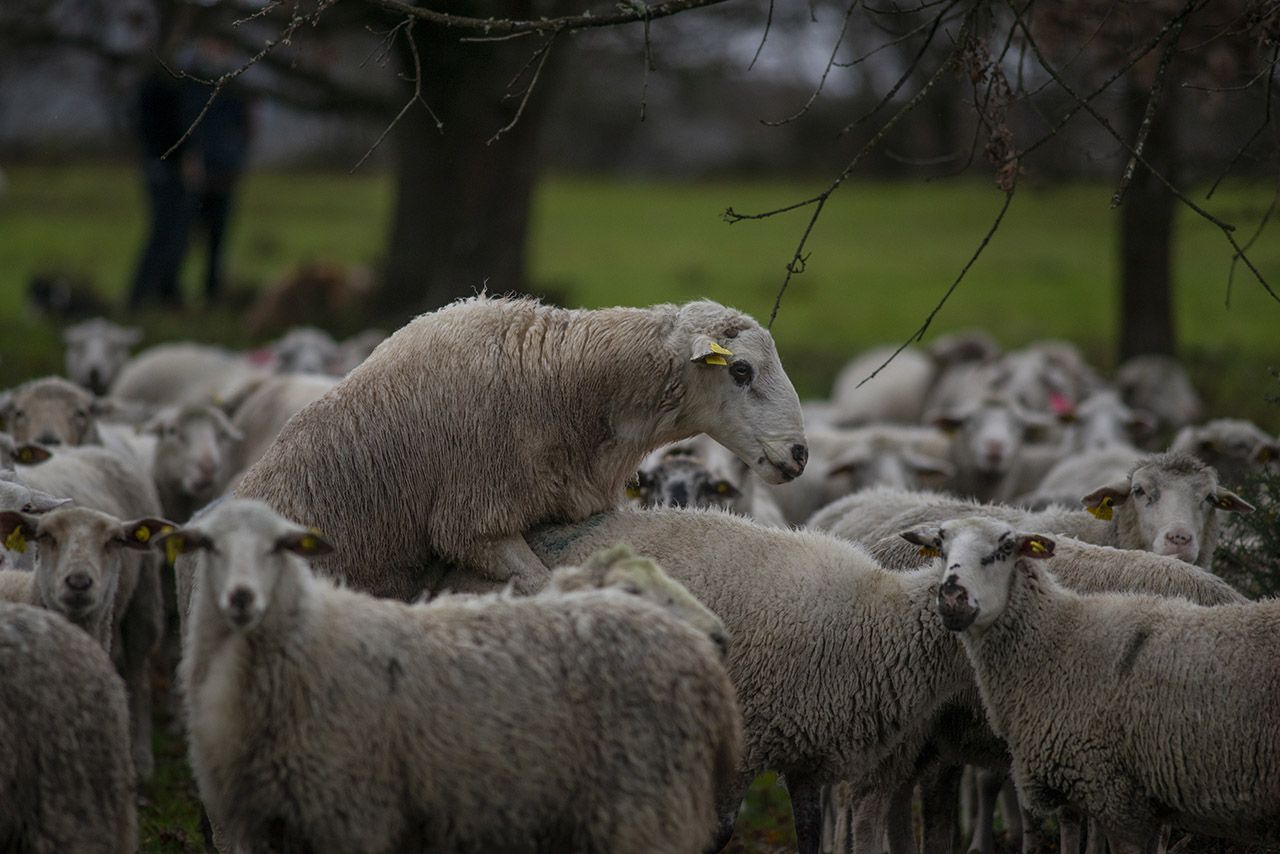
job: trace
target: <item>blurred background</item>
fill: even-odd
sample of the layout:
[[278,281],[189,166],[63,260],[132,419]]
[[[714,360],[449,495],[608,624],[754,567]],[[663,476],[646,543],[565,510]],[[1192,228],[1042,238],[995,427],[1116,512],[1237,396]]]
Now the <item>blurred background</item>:
[[[143,327],[146,345],[182,338],[252,349],[303,323],[346,337],[371,326],[392,331],[411,317],[486,287],[584,307],[714,298],[767,321],[786,282],[772,332],[802,397],[825,397],[839,366],[869,345],[907,341],[964,273],[922,339],[980,326],[1007,348],[1050,337],[1072,340],[1105,375],[1126,357],[1152,352],[1180,356],[1212,414],[1250,418],[1273,434],[1280,426],[1269,369],[1280,365],[1280,245],[1275,218],[1280,156],[1273,111],[1280,5],[1268,1],[1064,0],[1042,9],[1023,2],[687,0],[655,4],[549,0],[455,0],[447,11],[468,18],[552,22],[543,27],[443,25],[398,0],[8,0],[0,10],[0,387],[62,369],[64,326],[98,314]],[[191,783],[180,760],[162,765],[156,790],[188,793],[150,806],[144,831],[149,850],[191,850],[196,838]],[[745,846],[765,851],[788,844],[786,795],[767,781],[753,790]],[[616,27],[554,20],[588,11]]]

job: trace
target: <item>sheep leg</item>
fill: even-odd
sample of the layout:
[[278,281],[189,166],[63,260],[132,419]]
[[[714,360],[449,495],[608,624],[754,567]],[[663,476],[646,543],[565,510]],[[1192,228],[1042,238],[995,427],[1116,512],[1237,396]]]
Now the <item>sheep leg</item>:
[[137,586],[121,619],[119,628],[117,668],[125,684],[129,710],[131,743],[137,781],[141,783],[150,779],[154,765],[151,741],[151,726],[150,657],[160,638],[163,626],[163,605],[156,568],[150,562],[143,562],[139,568]]
[[1002,772],[979,768],[975,772],[975,780],[978,792],[977,811],[973,835],[968,851],[983,854],[994,854],[995,847],[994,838],[994,816],[997,799],[1006,777]]
[[886,838],[889,854],[917,854],[912,807],[915,788],[915,779],[910,779],[900,786],[889,801],[886,820]]
[[930,780],[922,782],[921,791],[922,797],[923,851],[950,854],[954,850],[956,806],[963,779],[963,766],[951,765],[938,768]]
[[716,802],[719,822],[716,838],[707,850],[710,854],[718,853],[727,846],[733,834],[737,816],[746,792],[754,778],[750,771],[738,771],[720,782],[717,788]]
[[520,534],[486,542],[468,563],[477,567],[485,577],[501,584],[510,583],[515,592],[522,595],[534,594],[543,587],[549,578],[550,570],[536,555]]
[[999,802],[1000,814],[1006,830],[1010,844],[1020,845],[1020,841],[1023,835],[1023,827],[1021,819],[1021,812],[1016,789],[1011,778],[1007,777],[999,795]]
[[959,802],[959,821],[961,835],[967,838],[971,833],[974,826],[974,814],[976,807],[976,787],[974,766],[965,765],[961,778]]
[[882,854],[885,837],[885,822],[888,800],[878,791],[861,796],[855,801],[852,811],[853,835],[853,850],[859,854]]
[[1041,827],[1039,818],[1020,805],[1019,808],[1021,824],[1023,829],[1022,840],[1022,854],[1037,854],[1042,847],[1041,840]]
[[1086,854],[1106,854],[1107,850],[1107,844],[1106,837],[1101,827],[1095,818],[1089,816],[1086,826],[1086,846],[1085,850]]
[[799,854],[820,854],[822,817],[821,812],[820,784],[807,777],[788,774],[786,778],[786,784],[791,801]]
[[1060,840],[1060,854],[1080,854],[1080,850],[1082,830],[1082,817],[1076,810],[1064,807],[1059,814]]
[[821,841],[820,846],[822,854],[835,854],[838,813],[841,805],[837,796],[837,786],[831,785],[822,786],[820,797],[821,801],[822,815]]

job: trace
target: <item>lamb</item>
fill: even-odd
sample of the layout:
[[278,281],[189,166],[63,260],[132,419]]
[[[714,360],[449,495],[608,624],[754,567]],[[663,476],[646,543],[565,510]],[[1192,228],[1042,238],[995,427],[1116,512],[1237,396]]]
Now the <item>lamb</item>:
[[858,542],[870,543],[917,524],[976,515],[993,517],[1025,528],[1063,534],[1091,543],[1172,555],[1205,568],[1210,567],[1219,532],[1220,512],[1249,513],[1254,506],[1218,485],[1215,471],[1187,454],[1168,453],[1142,459],[1127,477],[1095,489],[1082,499],[1088,511],[1053,507],[1037,512],[1002,505],[960,501],[934,493],[916,493],[885,489],[869,490],[850,496],[821,510],[809,522],[809,526]]
[[123,327],[103,318],[94,318],[66,328],[61,336],[66,346],[66,374],[70,380],[96,395],[104,395],[129,357],[129,350],[142,339],[142,330],[135,327]]
[[817,852],[820,833],[819,787],[845,779],[853,780],[858,792],[897,784],[912,770],[933,712],[973,681],[964,660],[931,611],[936,581],[932,570],[901,574],[880,569],[859,547],[819,533],[766,528],[719,510],[621,509],[577,524],[544,526],[526,535],[535,553],[549,564],[578,562],[602,547],[621,542],[650,557],[721,618],[733,638],[727,665],[745,717],[746,751],[735,782],[721,802],[728,832],[747,784],[760,772],[772,769],[784,775],[792,801],[801,853]]
[[[798,399],[780,363],[770,334],[746,315],[707,301],[642,309],[564,310],[526,299],[496,299],[481,295],[421,316],[398,331],[335,388],[291,418],[267,453],[240,480],[237,495],[264,500],[286,516],[321,529],[336,542],[335,552],[316,561],[319,572],[376,595],[411,599],[433,583],[433,565],[441,558],[527,593],[541,587],[548,573],[519,535],[538,522],[581,519],[615,506],[645,453],[662,444],[705,432],[737,454],[766,481],[777,482],[799,476],[808,457]],[[370,563],[363,543],[377,540],[386,560]]]
[[801,524],[820,508],[848,494],[875,485],[886,485],[908,489],[943,485],[956,471],[949,459],[951,439],[936,428],[901,425],[873,425],[849,429],[806,429],[811,455],[804,475],[789,483],[766,487],[790,524]]
[[1249,420],[1215,419],[1198,426],[1188,426],[1179,431],[1169,449],[1191,454],[1217,470],[1222,482],[1238,488],[1253,474],[1265,469],[1280,470],[1280,440],[1268,434]]
[[1167,821],[1194,833],[1252,840],[1280,841],[1280,720],[1273,701],[1280,692],[1280,666],[1267,644],[1280,634],[1280,600],[1205,608],[1184,601],[1149,596],[1077,594],[1060,586],[1038,561],[1054,554],[1054,540],[992,519],[970,518],[917,529],[908,535],[916,542],[943,553],[937,608],[948,629],[959,633],[974,670],[993,729],[1008,741],[1019,791],[1037,811],[1080,810],[1097,819],[1117,853],[1144,851]]
[[101,852],[105,854],[132,854],[137,848],[134,772],[127,745],[127,713],[123,688],[104,652],[89,637],[54,614],[24,605],[0,603],[0,727],[6,759],[0,765],[0,790],[5,793],[0,809],[0,839],[7,850],[46,854],[69,852]]
[[42,547],[33,571],[0,569],[0,599],[28,604],[54,611],[85,631],[109,653],[129,601],[117,595],[123,565],[121,549],[149,550],[149,537],[172,524],[152,517],[123,523],[113,516],[86,508],[70,507],[38,515],[12,511],[0,511],[0,536],[7,548],[26,551],[26,541],[38,541]]
[[156,438],[150,469],[164,515],[172,520],[185,521],[200,507],[219,495],[235,470],[232,458],[236,444],[243,439],[243,434],[214,405],[187,405],[163,411],[143,427],[144,432]]
[[244,436],[231,452],[228,468],[229,472],[242,474],[263,456],[287,421],[296,413],[325,394],[337,384],[337,378],[313,375],[280,374],[264,381],[238,408],[232,420],[233,428]]
[[[115,607],[125,609],[116,622],[111,652],[128,691],[135,767],[141,779],[146,780],[152,771],[149,660],[162,635],[164,610],[155,556],[148,554],[131,552],[123,556]],[[121,520],[160,517],[159,501],[152,483],[111,452],[96,446],[60,449],[50,460],[35,467],[21,469],[8,479],[56,497],[74,499],[77,506],[100,511]]]
[[[323,538],[283,518],[261,502],[228,499],[157,542],[173,545],[195,562],[197,579],[180,674],[187,706],[191,765],[211,820],[233,846],[345,851],[463,850],[701,852],[716,830],[716,786],[738,763],[742,727],[730,683],[710,638],[657,606],[617,589],[543,593],[535,597],[459,596],[417,606],[370,597],[315,577],[304,560],[330,548]],[[304,737],[281,739],[284,729]]]
[[1175,358],[1158,355],[1141,355],[1129,359],[1118,367],[1114,379],[1127,405],[1153,413],[1158,421],[1158,427],[1167,434],[1199,420],[1203,407],[1200,397],[1192,384],[1185,368]]

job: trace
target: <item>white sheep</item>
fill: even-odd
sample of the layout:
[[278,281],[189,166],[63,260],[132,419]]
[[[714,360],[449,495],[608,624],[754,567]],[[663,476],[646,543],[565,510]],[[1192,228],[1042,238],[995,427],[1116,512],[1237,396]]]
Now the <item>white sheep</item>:
[[642,507],[669,506],[714,507],[747,516],[763,524],[781,527],[788,526],[781,510],[768,492],[765,484],[752,474],[743,462],[706,435],[660,447],[647,455],[627,489],[627,495]]
[[281,373],[325,375],[340,375],[344,373],[338,365],[341,355],[340,346],[327,331],[311,326],[300,326],[292,328],[278,340],[272,343],[270,349],[276,360],[275,369]]
[[819,509],[844,496],[871,486],[883,485],[909,489],[941,486],[955,474],[955,466],[949,461],[951,440],[945,433],[932,427],[900,425],[874,425],[848,429],[811,429],[806,419],[806,436],[809,442],[810,456],[805,473],[791,482],[766,487],[790,524],[801,524]]
[[1056,462],[1060,454],[1058,446],[1047,441],[1056,438],[1056,420],[1049,415],[1031,411],[1006,396],[991,394],[969,400],[957,407],[934,416],[931,423],[951,434],[951,460],[956,470],[948,488],[958,495],[986,501],[1006,501],[1035,487],[1048,469]]
[[542,526],[526,535],[532,548],[548,564],[579,562],[602,547],[621,542],[650,557],[721,618],[733,639],[727,664],[745,717],[746,749],[739,775],[722,803],[727,834],[749,781],[764,770],[783,773],[792,801],[801,853],[817,852],[820,833],[819,787],[848,778],[860,791],[895,785],[912,770],[933,712],[972,681],[962,656],[931,611],[936,581],[932,572],[902,573],[883,570],[857,546],[818,533],[767,528],[723,511],[666,509],[655,510],[622,509],[575,524]]
[[279,374],[264,381],[237,409],[232,420],[233,427],[244,436],[232,451],[228,469],[234,478],[243,473],[263,456],[287,421],[306,406],[321,397],[337,384],[338,378],[314,375]]
[[877,423],[915,424],[920,420],[927,396],[937,374],[937,364],[928,354],[918,349],[908,348],[899,353],[872,379],[866,379],[898,349],[894,346],[883,346],[870,349],[854,358],[843,367],[834,381],[831,396],[834,423],[842,428]]
[[1175,599],[1121,594],[1084,595],[1064,589],[1039,562],[1054,553],[1053,539],[986,518],[969,518],[917,529],[909,535],[918,543],[943,553],[937,609],[948,628],[959,633],[975,672],[992,728],[1008,742],[1019,792],[1039,811],[1078,810],[1098,819],[1117,854],[1146,851],[1167,821],[1195,833],[1251,840],[1280,841],[1280,722],[1273,699],[1280,694],[1280,668],[1267,645],[1280,635],[1280,601],[1204,607]]
[[[564,310],[526,299],[495,299],[480,295],[419,317],[395,333],[332,390],[291,418],[267,453],[240,479],[237,495],[259,499],[333,538],[336,552],[317,561],[318,571],[378,595],[411,599],[429,585],[439,557],[527,592],[543,585],[548,571],[530,551],[519,533],[540,521],[580,519],[615,506],[645,453],[660,445],[705,432],[743,458],[761,478],[775,483],[799,475],[807,458],[799,403],[768,332],[744,314],[708,301],[640,309]],[[363,543],[377,541],[385,560],[371,564]]]
[[0,396],[0,418],[4,419],[7,431],[15,442],[76,446],[84,444],[101,444],[97,423],[99,417],[111,411],[111,404],[66,379],[51,376],[29,381]]
[[135,327],[124,327],[103,318],[94,318],[64,329],[62,338],[67,347],[65,359],[67,378],[97,395],[104,395],[129,357],[129,350],[142,339],[142,330]]
[[716,831],[716,787],[737,765],[742,730],[730,683],[710,638],[659,607],[615,588],[533,596],[460,596],[411,606],[346,590],[313,575],[304,559],[329,548],[321,537],[285,519],[260,502],[227,499],[163,539],[194,558],[196,582],[180,674],[186,705],[192,767],[211,820],[233,846],[343,851],[470,850],[701,852]]
[[866,490],[831,504],[810,518],[809,526],[855,541],[868,544],[917,524],[975,515],[1001,519],[1024,528],[1068,535],[1091,543],[1172,555],[1206,568],[1210,566],[1219,533],[1220,513],[1249,513],[1254,507],[1219,484],[1212,468],[1185,454],[1169,453],[1141,459],[1128,476],[1088,493],[1083,499],[1086,510],[1051,507],[1037,512],[1003,505],[956,500],[943,494],[886,489]]
[[134,356],[121,370],[111,388],[111,397],[117,400],[138,402],[156,407],[187,404],[214,404],[230,412],[260,383],[271,375],[271,371],[223,348],[187,342],[155,345]]
[[1280,471],[1280,440],[1264,431],[1251,421],[1224,418],[1212,420],[1200,425],[1183,427],[1177,434],[1170,446],[1170,450],[1188,453],[1216,469],[1222,482],[1240,488],[1251,475],[1265,470]]
[[[150,554],[133,552],[123,556],[116,605],[124,608],[112,646],[112,655],[125,682],[129,698],[135,765],[140,778],[146,780],[152,771],[149,660],[163,633],[164,610],[156,557]],[[22,467],[9,479],[52,496],[74,499],[76,506],[101,511],[121,520],[162,516],[154,485],[109,450],[93,446],[60,449],[51,459],[35,467]]]
[[207,404],[189,404],[161,411],[141,429],[145,434],[154,437],[150,469],[164,516],[177,521],[185,521],[199,508],[220,494],[235,471],[233,455],[243,435],[218,408]]
[[137,847],[134,771],[128,749],[128,719],[123,688],[104,651],[84,633],[54,614],[24,605],[0,603],[0,728],[4,745],[4,760],[0,764],[0,838],[6,851],[52,854],[71,852],[100,852],[104,854],[133,854]]
[[94,638],[110,654],[115,636],[120,635],[129,600],[117,595],[124,564],[122,549],[149,550],[149,538],[173,524],[161,519],[148,518],[125,522],[99,511],[76,507],[68,507],[41,514],[0,510],[0,538],[10,550],[26,551],[30,542],[41,545],[32,571],[8,569],[0,570],[0,599],[42,607],[59,614]]
[[1203,409],[1202,401],[1191,382],[1186,370],[1176,358],[1158,355],[1142,355],[1128,359],[1117,368],[1114,381],[1128,405],[1154,414],[1158,420],[1158,427],[1167,433],[1199,420]]

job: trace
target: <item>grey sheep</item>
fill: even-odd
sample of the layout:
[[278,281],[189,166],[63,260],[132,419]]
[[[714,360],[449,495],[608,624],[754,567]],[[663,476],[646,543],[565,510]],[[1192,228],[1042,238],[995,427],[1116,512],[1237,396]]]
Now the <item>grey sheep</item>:
[[721,618],[733,638],[727,665],[745,717],[746,749],[737,779],[722,801],[724,843],[744,792],[756,774],[769,769],[783,774],[791,797],[801,852],[817,852],[820,833],[819,787],[845,779],[855,781],[859,792],[898,783],[911,768],[923,742],[932,712],[972,682],[963,656],[931,610],[937,580],[931,570],[902,574],[880,568],[858,546],[818,533],[767,528],[722,511],[621,509],[577,524],[545,526],[527,534],[531,547],[548,564],[579,562],[603,546],[621,542],[650,557]]
[[[798,398],[782,367],[769,333],[744,314],[707,301],[640,309],[564,310],[526,299],[495,299],[480,295],[419,317],[395,333],[332,390],[291,418],[267,453],[240,481],[236,495],[263,500],[288,517],[318,528],[333,540],[336,550],[315,563],[319,572],[376,595],[411,599],[430,586],[438,558],[527,592],[540,588],[548,573],[519,535],[538,522],[581,519],[615,506],[645,453],[662,444],[706,432],[742,458],[766,481],[777,482],[800,475],[807,457]],[[368,542],[378,542],[383,561],[368,560]]]
[[714,835],[716,788],[738,763],[742,728],[731,685],[710,638],[660,608],[616,588],[534,596],[458,596],[416,606],[368,596],[317,578],[304,560],[329,548],[321,537],[285,519],[260,502],[229,499],[165,538],[195,561],[197,579],[180,671],[190,735],[190,759],[208,815],[233,846],[364,852],[435,850],[701,852]]
[[104,395],[129,357],[129,350],[142,339],[142,330],[135,327],[124,327],[103,318],[93,318],[64,329],[62,338],[67,347],[65,358],[67,378],[97,395]]
[[221,494],[236,469],[233,456],[238,444],[244,437],[219,408],[208,404],[189,404],[161,411],[142,428],[143,433],[155,438],[150,469],[164,516],[177,521],[186,521],[198,509]]
[[41,548],[32,571],[7,569],[0,571],[0,599],[45,608],[59,614],[94,638],[110,654],[115,636],[120,633],[129,602],[127,598],[117,595],[124,563],[122,549],[148,550],[150,537],[173,525],[161,519],[149,518],[124,522],[110,515],[85,508],[67,507],[39,515],[13,511],[0,511],[0,538],[9,549],[26,550],[28,543],[38,543]]
[[132,854],[137,847],[134,771],[127,746],[128,719],[123,688],[103,650],[81,631],[54,614],[24,605],[0,603],[0,728],[5,757],[0,766],[0,838],[6,850],[44,854]]
[[1054,553],[1054,540],[989,518],[969,518],[916,529],[910,535],[916,542],[943,553],[937,608],[948,628],[959,633],[975,672],[992,728],[1008,741],[1019,791],[1039,811],[1082,811],[1099,820],[1116,854],[1146,851],[1167,821],[1194,833],[1252,840],[1280,841],[1280,718],[1273,702],[1280,693],[1280,666],[1270,645],[1280,634],[1280,600],[1206,608],[1176,599],[1120,594],[1081,595],[1063,588],[1040,562]]
[[860,543],[870,543],[918,524],[975,515],[1001,519],[1027,529],[1068,535],[1090,543],[1169,554],[1208,569],[1219,535],[1219,512],[1249,513],[1254,507],[1218,484],[1215,471],[1187,454],[1168,453],[1141,459],[1127,477],[1097,488],[1082,499],[1087,511],[1053,507],[1039,511],[955,499],[935,493],[917,493],[887,489],[869,490],[847,497],[818,512],[808,525]]
[[1245,419],[1215,419],[1200,425],[1183,427],[1170,445],[1170,450],[1184,452],[1194,456],[1217,470],[1223,483],[1239,488],[1250,475],[1267,470],[1280,471],[1280,440],[1264,431],[1252,422]]
[[1056,442],[1049,441],[1057,437],[1057,422],[1053,416],[1029,410],[1013,399],[1002,394],[988,394],[981,397],[969,399],[950,409],[938,413],[930,420],[933,425],[951,434],[951,458],[955,471],[947,489],[958,495],[986,501],[1006,501],[1035,487],[1060,455]]
[[1166,433],[1177,430],[1200,419],[1203,408],[1201,399],[1182,364],[1173,357],[1149,354],[1129,358],[1117,368],[1114,381],[1127,404],[1154,414],[1157,418],[1159,428]]
[[[111,654],[125,682],[129,698],[135,763],[140,779],[148,779],[152,769],[149,661],[162,636],[164,612],[156,555],[132,551],[123,556],[116,605],[125,609],[117,622]],[[34,467],[24,467],[9,479],[52,496],[74,499],[76,506],[100,511],[121,520],[161,516],[159,501],[152,483],[110,451],[94,446],[60,449],[50,460]]]

